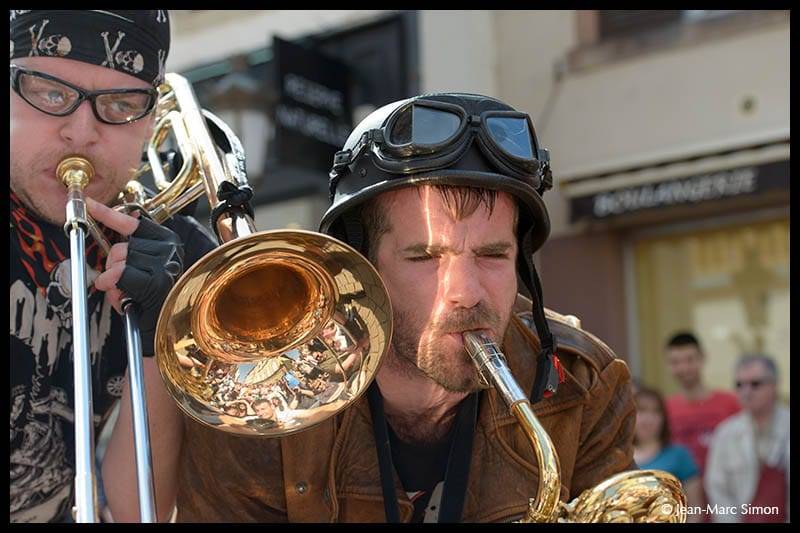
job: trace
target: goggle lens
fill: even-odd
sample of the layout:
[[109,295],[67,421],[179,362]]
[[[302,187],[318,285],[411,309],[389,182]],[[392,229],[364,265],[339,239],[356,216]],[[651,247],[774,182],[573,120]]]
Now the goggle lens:
[[489,117],[486,121],[486,125],[494,142],[506,152],[516,157],[523,159],[531,159],[534,157],[533,152],[533,146],[531,133],[529,129],[527,120],[522,118],[504,117]]
[[458,131],[461,124],[461,117],[457,114],[446,111],[423,106],[414,105],[403,111],[394,122],[390,134],[389,139],[392,144],[401,145],[410,143],[416,145],[436,145],[448,140]]

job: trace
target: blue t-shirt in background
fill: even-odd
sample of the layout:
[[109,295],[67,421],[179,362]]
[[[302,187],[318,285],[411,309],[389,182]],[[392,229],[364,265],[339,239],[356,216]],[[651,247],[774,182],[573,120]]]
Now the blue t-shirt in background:
[[699,471],[696,463],[687,447],[680,445],[671,445],[662,449],[661,452],[648,462],[639,465],[640,469],[654,469],[663,470],[672,474],[682,482],[684,482],[698,475]]

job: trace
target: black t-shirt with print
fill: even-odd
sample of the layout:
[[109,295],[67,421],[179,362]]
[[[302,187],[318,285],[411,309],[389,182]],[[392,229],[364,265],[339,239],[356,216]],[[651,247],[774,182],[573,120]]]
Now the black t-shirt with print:
[[[10,419],[10,513],[12,522],[42,522],[63,520],[72,504],[75,452],[73,407],[74,403],[70,284],[69,239],[60,227],[42,221],[25,209],[12,192],[10,200]],[[93,288],[92,282],[103,269],[105,259],[93,239],[89,238],[86,245],[90,355],[92,363],[92,390],[96,437],[108,417],[115,401],[121,397],[127,362],[123,319],[104,298],[104,293]],[[185,269],[216,246],[216,242],[209,232],[192,218],[177,216],[165,224],[180,236],[184,244]]]
[[[454,431],[439,443],[423,445],[412,444],[401,440],[387,423],[393,465],[408,496],[414,505],[414,512],[411,521],[416,523],[426,521],[426,513],[429,521],[437,522],[438,510]],[[438,496],[432,500],[434,493]]]

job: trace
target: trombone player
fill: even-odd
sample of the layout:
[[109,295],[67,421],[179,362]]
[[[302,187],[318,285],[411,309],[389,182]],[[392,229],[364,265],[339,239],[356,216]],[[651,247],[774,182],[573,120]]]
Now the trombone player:
[[[531,257],[549,235],[549,219],[541,196],[552,184],[547,151],[539,145],[529,116],[492,97],[448,93],[422,96],[393,103],[373,112],[356,127],[335,159],[330,175],[332,204],[321,222],[321,230],[349,244],[369,259],[385,283],[392,305],[394,330],[390,348],[367,392],[339,414],[309,429],[277,439],[250,438],[209,428],[187,417],[178,484],[178,521],[277,522],[470,522],[513,521],[524,516],[543,471],[523,433],[466,354],[467,332],[482,333],[502,347],[512,372],[529,398],[560,459],[561,486],[547,497],[567,501],[614,474],[632,469],[635,411],[628,368],[604,344],[560,315],[544,312],[541,290]],[[518,296],[520,281],[533,300]]]
[[183,424],[176,405],[166,394],[153,358],[153,339],[160,307],[180,273],[217,245],[214,239],[191,217],[177,216],[163,226],[110,209],[141,159],[142,149],[153,128],[153,112],[170,45],[170,26],[167,11],[47,10],[10,10],[11,143],[10,216],[11,233],[10,282],[11,313],[10,350],[11,395],[10,510],[11,522],[62,522],[71,520],[75,453],[69,241],[63,230],[67,190],[57,178],[55,168],[65,156],[76,155],[89,159],[97,173],[86,188],[88,211],[115,243],[107,256],[90,237],[86,245],[86,264],[89,282],[88,311],[95,435],[99,434],[118,399],[120,410],[98,475],[98,492],[105,505],[101,516],[108,521],[139,521],[124,329],[119,312],[122,295],[132,299],[139,309],[158,519],[166,520],[173,510],[177,491],[176,478]]

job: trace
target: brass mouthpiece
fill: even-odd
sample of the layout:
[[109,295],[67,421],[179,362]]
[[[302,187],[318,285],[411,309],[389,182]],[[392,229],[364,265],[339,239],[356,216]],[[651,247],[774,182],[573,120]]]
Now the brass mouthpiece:
[[94,169],[91,163],[83,157],[74,156],[66,158],[60,162],[56,170],[56,173],[58,177],[66,187],[78,186],[82,190],[94,176]]

